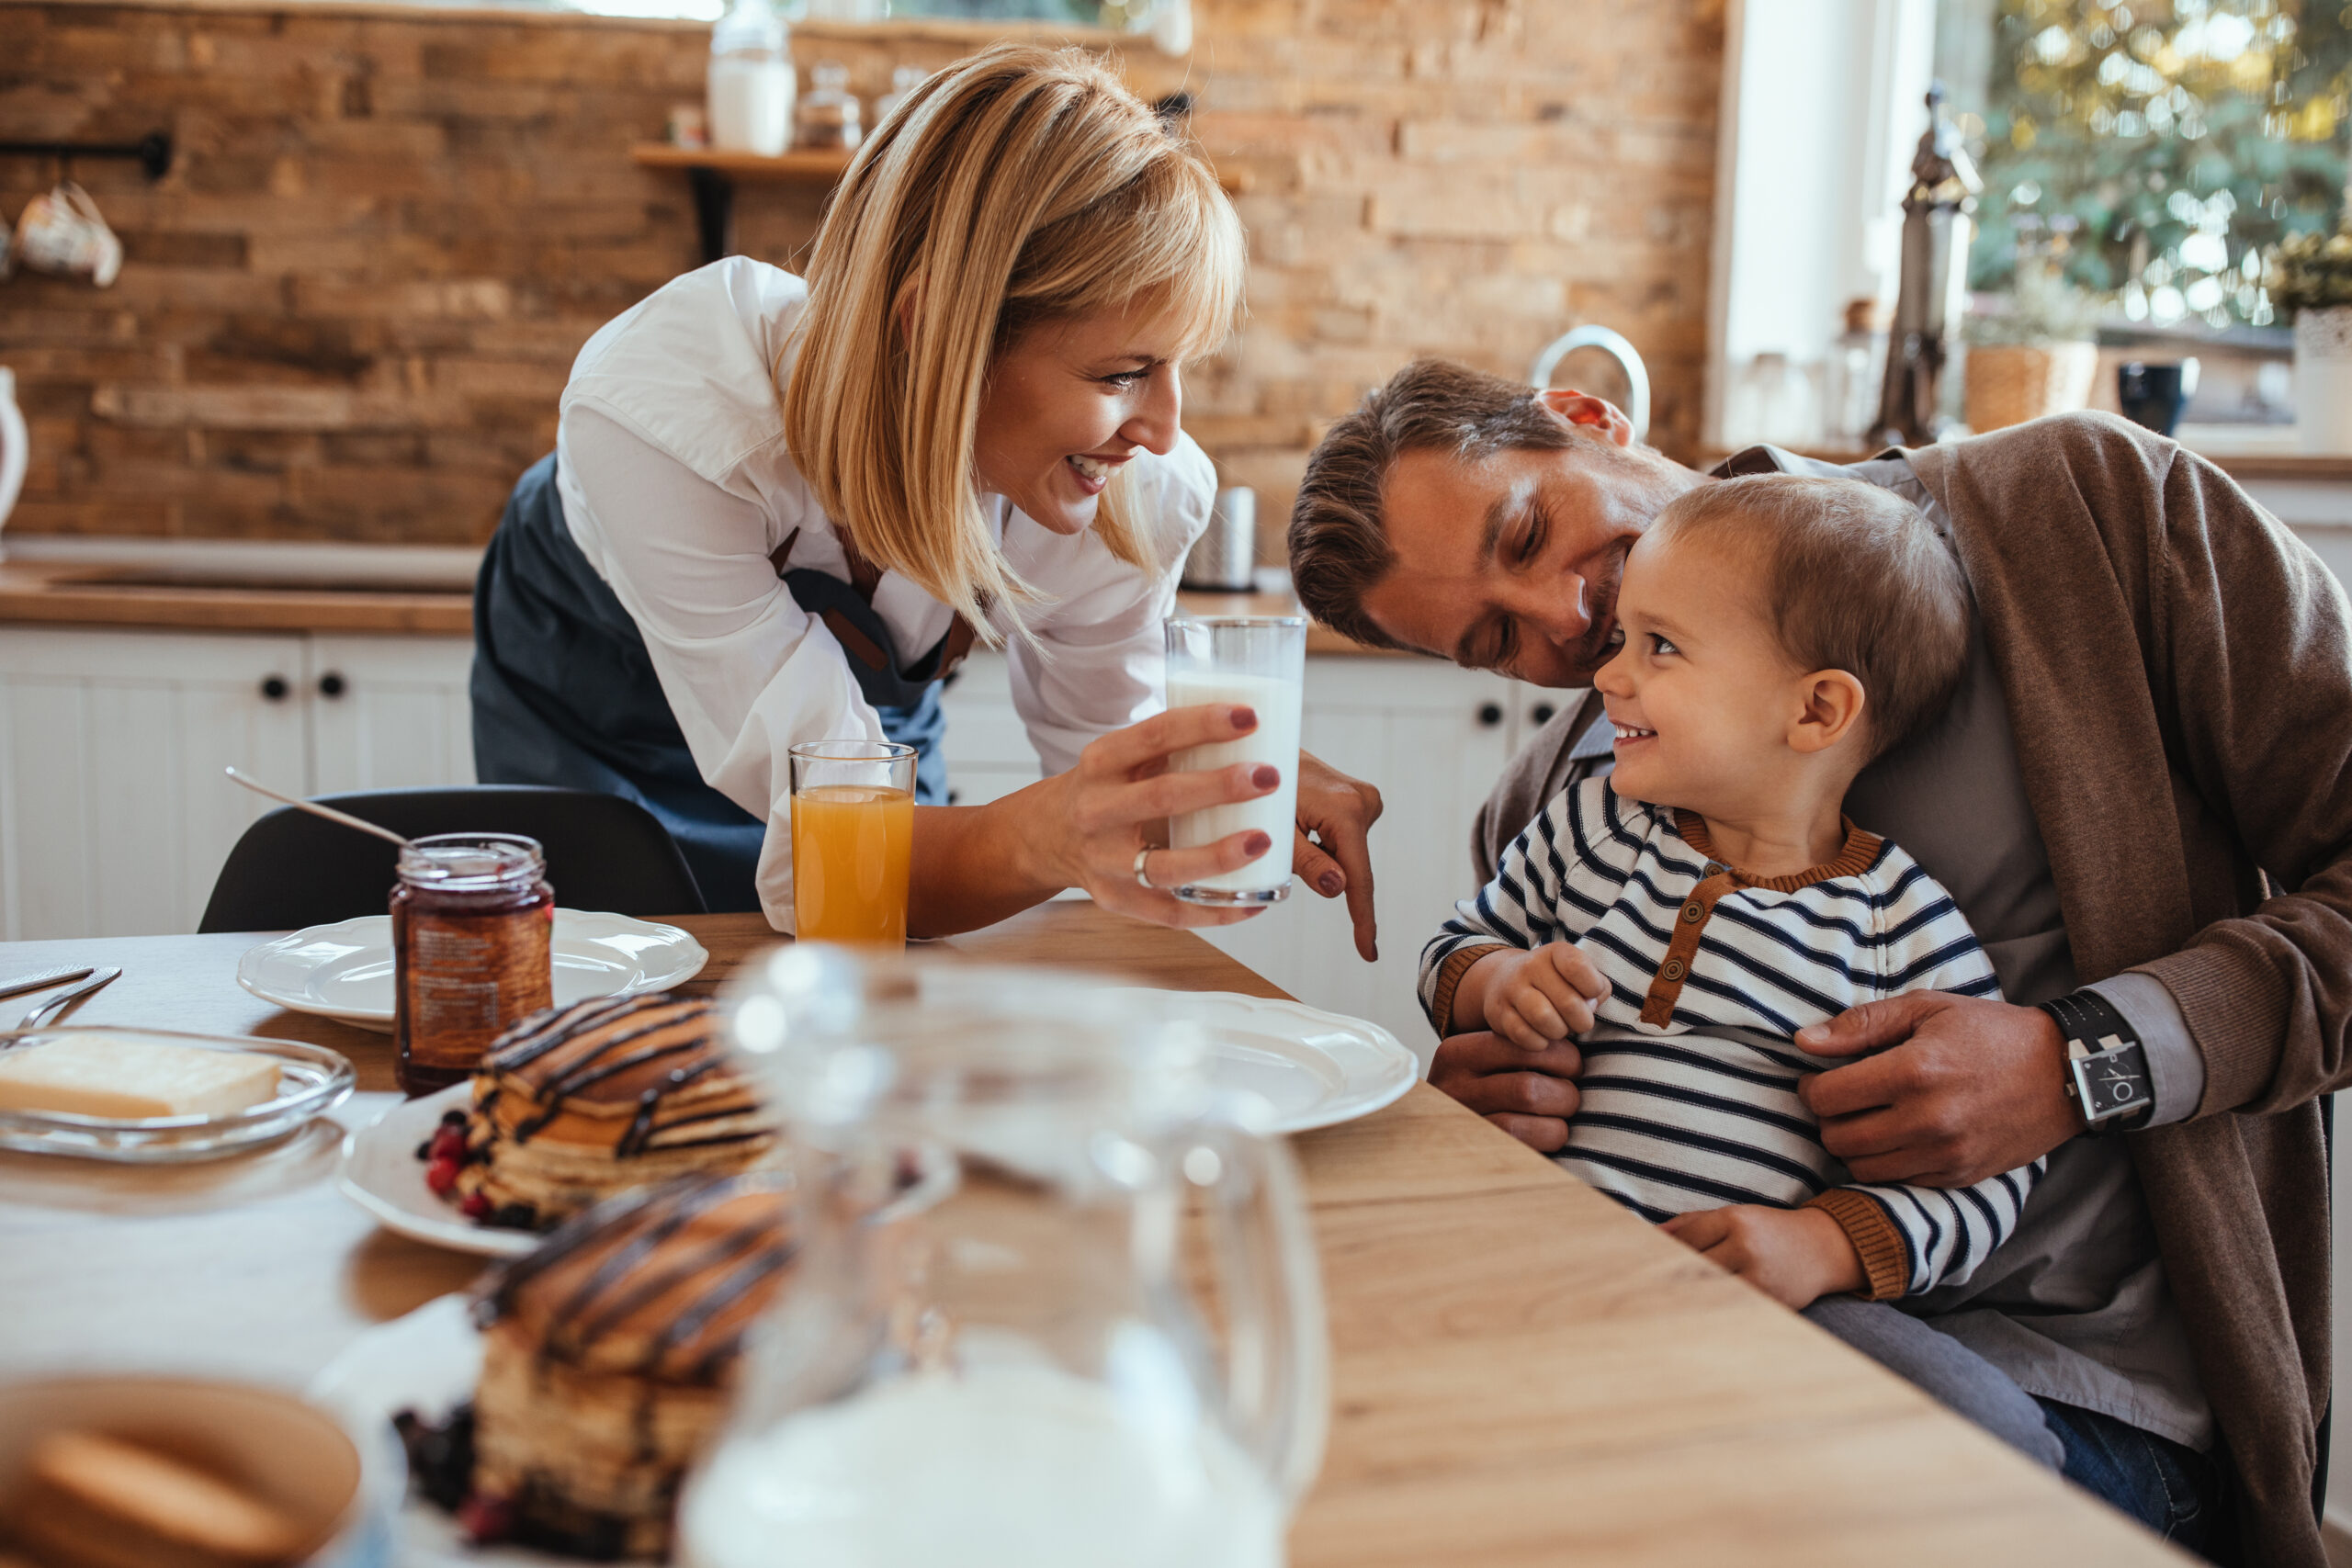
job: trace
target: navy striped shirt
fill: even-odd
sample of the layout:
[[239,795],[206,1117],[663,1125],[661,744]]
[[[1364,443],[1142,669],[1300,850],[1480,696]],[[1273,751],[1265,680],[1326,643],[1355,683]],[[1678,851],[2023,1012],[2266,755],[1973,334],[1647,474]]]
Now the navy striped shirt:
[[[1816,1122],[1796,1093],[1804,1076],[1844,1064],[1796,1049],[1794,1032],[1868,1001],[1920,989],[1997,998],[1998,986],[1990,963],[1952,899],[1902,849],[1884,841],[1865,869],[1783,890],[1741,884],[1714,898],[1685,972],[1661,976],[1679,917],[1711,867],[1666,810],[1617,797],[1605,776],[1584,779],[1555,797],[1505,852],[1493,881],[1461,905],[1423,952],[1419,991],[1428,1008],[1446,958],[1466,948],[1575,943],[1610,987],[1584,1036],[1580,1106],[1556,1160],[1649,1220],[1738,1202],[1792,1208],[1836,1186],[1872,1199],[1905,1240],[1909,1294],[1962,1280],[2014,1228],[2041,1162],[1961,1190],[1856,1183],[1821,1145]],[[1645,1002],[1662,977],[1679,982],[1668,1023],[1643,1022]]]

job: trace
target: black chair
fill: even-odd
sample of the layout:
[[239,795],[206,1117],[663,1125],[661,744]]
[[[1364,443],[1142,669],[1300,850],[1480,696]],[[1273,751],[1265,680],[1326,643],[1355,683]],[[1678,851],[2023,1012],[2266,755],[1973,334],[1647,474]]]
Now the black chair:
[[[680,851],[662,823],[638,802],[599,793],[529,785],[486,785],[350,793],[321,796],[321,801],[409,838],[452,832],[511,833],[535,838],[545,848],[548,877],[560,906],[644,917],[706,913],[706,902]],[[239,840],[217,878],[198,932],[239,931],[298,928],[383,912],[395,880],[396,846],[290,807],[279,807],[255,821]]]

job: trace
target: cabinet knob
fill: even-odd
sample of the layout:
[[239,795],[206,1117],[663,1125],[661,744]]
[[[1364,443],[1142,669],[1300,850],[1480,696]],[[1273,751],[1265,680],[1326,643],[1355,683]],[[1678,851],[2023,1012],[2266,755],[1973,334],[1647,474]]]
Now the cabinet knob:
[[1476,712],[1476,720],[1482,728],[1496,728],[1503,722],[1504,711],[1499,704],[1489,702],[1481,705]]
[[284,677],[274,674],[265,678],[260,683],[259,690],[261,695],[265,700],[275,703],[284,701],[288,695],[291,689],[289,683]]
[[339,672],[330,671],[322,676],[318,683],[318,690],[322,696],[330,699],[340,698],[347,689],[345,679]]
[[1539,726],[1548,723],[1555,716],[1556,708],[1549,703],[1539,703],[1531,709],[1531,716],[1534,722]]

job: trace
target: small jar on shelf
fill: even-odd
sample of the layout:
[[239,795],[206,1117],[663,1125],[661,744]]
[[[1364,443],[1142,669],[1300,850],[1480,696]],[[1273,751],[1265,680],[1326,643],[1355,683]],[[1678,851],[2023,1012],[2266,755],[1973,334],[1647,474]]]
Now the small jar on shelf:
[[811,88],[798,102],[797,146],[808,150],[854,150],[863,140],[862,108],[858,98],[848,89],[849,67],[837,62],[820,62],[811,68]]

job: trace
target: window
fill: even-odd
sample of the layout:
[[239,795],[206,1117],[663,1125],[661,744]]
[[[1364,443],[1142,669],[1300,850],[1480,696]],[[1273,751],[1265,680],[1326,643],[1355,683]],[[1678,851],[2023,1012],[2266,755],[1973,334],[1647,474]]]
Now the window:
[[2332,228],[2343,205],[2352,69],[2352,5],[2344,0],[1941,0],[1936,63],[1978,156],[1984,183],[1970,266],[1973,288],[2007,291],[2022,255],[2043,257],[2079,288],[2113,299],[2122,319],[2154,328],[2267,326],[2274,316],[2261,285],[2262,253],[2287,233]]

